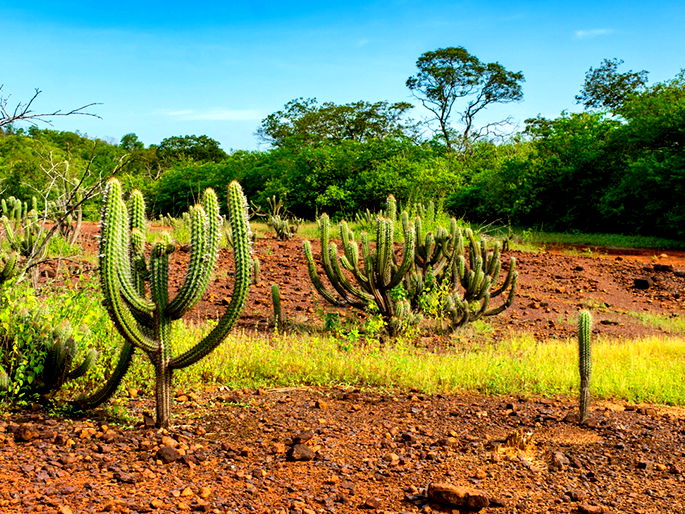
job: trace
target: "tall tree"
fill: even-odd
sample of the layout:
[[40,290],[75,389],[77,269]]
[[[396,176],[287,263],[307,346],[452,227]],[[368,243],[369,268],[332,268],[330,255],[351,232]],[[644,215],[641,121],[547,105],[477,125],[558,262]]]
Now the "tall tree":
[[604,59],[598,68],[590,68],[586,73],[584,82],[581,91],[575,98],[577,102],[582,104],[589,109],[607,110],[615,112],[624,104],[629,97],[646,89],[648,72],[644,70],[636,72],[630,70],[626,72],[617,71],[624,61],[615,59]]
[[[525,80],[522,72],[510,72],[498,63],[484,63],[462,47],[449,47],[423,53],[417,60],[418,73],[407,80],[406,84],[413,94],[434,116],[439,126],[440,134],[448,148],[452,149],[457,142],[466,147],[475,134],[474,120],[477,115],[491,103],[506,103],[520,100],[523,96],[521,83]],[[463,128],[457,133],[451,128],[451,120],[455,104],[460,98],[466,102],[459,116]]]
[[315,98],[298,98],[288,102],[283,109],[269,115],[263,119],[257,133],[261,139],[277,147],[289,142],[300,144],[310,144],[326,142],[337,142],[346,140],[364,142],[374,139],[384,139],[389,137],[412,136],[414,128],[411,120],[405,119],[406,113],[412,108],[412,104],[406,102],[390,103],[386,101],[370,102],[360,101],[339,105],[329,101],[319,105]]

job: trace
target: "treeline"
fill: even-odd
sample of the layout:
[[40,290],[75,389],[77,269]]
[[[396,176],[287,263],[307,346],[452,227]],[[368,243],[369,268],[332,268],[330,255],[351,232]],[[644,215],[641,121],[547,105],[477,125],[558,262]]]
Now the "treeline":
[[[183,212],[207,186],[222,190],[233,179],[239,180],[250,200],[266,208],[266,198],[276,194],[296,216],[312,219],[323,211],[336,218],[350,217],[362,209],[378,210],[388,194],[393,193],[401,204],[436,199],[454,214],[475,223],[497,223],[559,231],[611,232],[685,238],[685,79],[682,73],[671,81],[635,89],[610,106],[579,113],[563,113],[555,119],[528,119],[524,130],[498,143],[477,136],[448,146],[439,135],[426,140],[419,125],[407,117],[410,105],[360,102],[342,105],[298,99],[263,120],[259,135],[274,146],[269,150],[224,152],[217,142],[206,136],[178,136],[146,148],[134,134],[128,134],[116,145],[73,133],[33,128],[26,130],[7,128],[0,133],[0,177],[3,196],[13,195],[25,199],[50,190],[56,171],[76,181],[85,176],[86,183],[120,166],[119,176],[125,187],[142,189],[154,215]],[[93,201],[89,211],[95,215],[98,205]]]

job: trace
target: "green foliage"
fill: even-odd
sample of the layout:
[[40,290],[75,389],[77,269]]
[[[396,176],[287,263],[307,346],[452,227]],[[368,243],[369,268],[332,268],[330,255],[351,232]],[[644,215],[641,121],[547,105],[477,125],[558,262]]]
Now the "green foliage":
[[208,162],[206,161],[218,162],[225,158],[226,154],[220,147],[219,143],[215,140],[204,135],[187,135],[170,137],[163,140],[156,149],[157,155],[163,162],[168,163],[188,159],[193,161]]
[[[2,381],[6,381],[5,394],[11,401],[20,401],[34,396],[51,394],[59,390],[67,382],[81,377],[89,371],[98,354],[93,347],[90,330],[83,324],[92,320],[92,296],[89,289],[66,291],[39,301],[34,290],[30,286],[22,284],[11,284],[0,290],[0,368],[5,377]],[[75,365],[79,353],[83,355],[79,365]],[[79,324],[77,329],[71,328]]]
[[377,139],[394,138],[414,135],[415,129],[411,120],[402,120],[405,115],[413,106],[406,102],[391,103],[384,101],[372,103],[361,101],[340,105],[330,102],[326,102],[319,106],[316,99],[297,98],[287,103],[283,109],[271,114],[263,119],[257,133],[261,138],[274,146],[333,144],[346,140],[361,142]]
[[644,90],[646,85],[648,72],[644,70],[638,72],[628,71],[619,73],[618,68],[623,64],[623,60],[615,59],[604,59],[598,68],[590,68],[586,75],[581,91],[575,98],[578,103],[582,103],[586,108],[607,110],[617,112],[631,96]]
[[110,179],[105,192],[99,253],[101,282],[106,308],[124,342],[115,370],[101,389],[88,397],[80,399],[77,403],[82,408],[94,407],[109,399],[119,385],[130,365],[135,349],[142,350],[154,366],[156,379],[156,420],[158,426],[165,427],[169,424],[171,388],[173,371],[190,366],[204,357],[220,344],[233,326],[246,300],[250,280],[251,256],[246,200],[237,182],[231,183],[228,189],[229,218],[232,226],[233,252],[236,266],[233,297],[226,311],[212,331],[193,346],[177,356],[173,356],[170,336],[172,322],[181,318],[200,298],[206,289],[218,255],[220,218],[217,197],[210,188],[204,192],[202,204],[191,208],[189,212],[191,228],[190,260],[187,274],[175,297],[169,298],[168,270],[169,256],[175,249],[168,235],[164,235],[154,243],[149,254],[145,249],[145,233],[147,226],[144,201],[141,192],[132,192],[127,205],[122,198],[121,185],[116,179]]

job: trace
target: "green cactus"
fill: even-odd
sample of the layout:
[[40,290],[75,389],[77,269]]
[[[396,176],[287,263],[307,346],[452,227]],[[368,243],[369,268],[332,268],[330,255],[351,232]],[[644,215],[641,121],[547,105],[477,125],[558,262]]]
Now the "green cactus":
[[273,284],[271,289],[272,295],[272,299],[274,318],[274,326],[277,330],[283,327],[283,317],[282,312],[280,292],[278,284]]
[[39,384],[37,388],[38,393],[45,394],[59,389],[66,382],[83,376],[95,361],[98,355],[97,351],[91,349],[86,355],[80,365],[72,368],[72,365],[77,354],[77,344],[72,337],[66,337],[55,334],[52,342],[46,344],[46,355],[41,374],[39,378]]
[[18,256],[16,252],[12,252],[8,254],[0,256],[0,287],[4,284],[9,280],[15,277],[19,272],[18,265]]
[[580,423],[585,423],[588,417],[590,398],[590,389],[589,391],[592,364],[591,357],[591,341],[592,319],[591,313],[587,310],[579,311],[578,320],[578,338],[579,360],[580,389],[579,398],[579,419]]
[[251,285],[259,285],[260,276],[261,264],[259,259],[254,255],[252,257],[252,270]]
[[45,235],[38,213],[36,197],[32,198],[30,205],[14,197],[10,197],[2,200],[1,204],[3,215],[1,219],[5,238],[10,249],[26,259],[37,260],[43,259],[48,251],[44,247],[39,256],[36,252],[45,245],[41,245]]
[[302,223],[304,221],[298,218],[277,215],[269,215],[267,221],[267,225],[271,227],[275,232],[277,239],[285,241],[285,240],[289,240],[296,234],[299,227]]
[[235,279],[233,295],[229,306],[212,331],[194,346],[180,355],[173,356],[170,338],[171,323],[180,318],[198,301],[206,289],[218,255],[220,218],[217,197],[211,189],[205,191],[201,205],[191,207],[189,213],[191,233],[189,269],[183,283],[173,299],[169,297],[168,278],[169,255],[176,249],[167,235],[154,242],[148,258],[145,251],[145,209],[142,193],[133,191],[127,205],[122,199],[121,187],[117,179],[111,179],[106,186],[102,215],[100,249],[100,278],[106,307],[118,331],[125,341],[114,372],[102,389],[89,397],[78,400],[76,404],[84,408],[93,407],[107,400],[116,389],[128,368],[135,349],[140,349],[148,356],[155,369],[156,424],[161,428],[169,425],[172,376],[174,371],[191,365],[203,358],[223,341],[233,326],[244,306],[249,288],[252,263],[246,201],[238,182],[232,182],[228,189],[228,211],[232,229],[235,266]]
[[[499,243],[495,243],[492,250],[488,249],[486,242],[482,239],[478,244],[471,230],[466,230],[466,235],[469,241],[469,252],[468,261],[463,254],[453,260],[451,272],[452,293],[447,299],[445,305],[452,329],[456,328],[485,316],[493,316],[499,314],[512,305],[515,297],[518,274],[516,270],[516,260],[512,257],[505,277],[501,285],[497,286],[501,270],[500,249]],[[496,307],[489,308],[491,300],[508,291],[508,295],[503,303]]]
[[[330,220],[325,213],[318,219],[321,245],[321,262],[325,275],[336,293],[328,290],[319,277],[309,240],[304,242],[304,252],[307,259],[310,277],[316,289],[326,300],[335,305],[341,306],[346,304],[364,310],[370,302],[374,303],[386,323],[389,333],[394,336],[397,332],[397,323],[392,322],[397,313],[397,302],[392,298],[391,291],[401,284],[413,265],[415,246],[413,227],[409,222],[404,227],[404,243],[402,260],[398,263],[394,250],[394,223],[392,219],[379,216],[376,220],[376,248],[372,250],[366,233],[362,232],[360,239],[361,253],[354,234],[349,228],[346,222],[341,222],[339,227],[344,255],[339,256],[337,244],[330,242]],[[343,271],[343,268],[351,273],[354,284]]]

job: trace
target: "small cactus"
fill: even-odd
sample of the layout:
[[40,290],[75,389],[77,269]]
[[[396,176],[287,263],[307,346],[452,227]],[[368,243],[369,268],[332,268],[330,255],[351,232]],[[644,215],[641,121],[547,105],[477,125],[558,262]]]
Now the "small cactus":
[[589,411],[590,395],[590,382],[592,365],[591,356],[591,341],[592,319],[591,313],[587,310],[579,311],[578,320],[578,338],[579,360],[580,389],[579,398],[579,422],[584,424],[587,420]]
[[281,303],[281,299],[280,292],[278,284],[273,284],[271,290],[272,294],[272,298],[274,319],[274,326],[278,331],[283,325],[283,319]]
[[0,368],[0,392],[7,391],[9,387],[9,377],[7,373],[1,365]]

